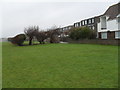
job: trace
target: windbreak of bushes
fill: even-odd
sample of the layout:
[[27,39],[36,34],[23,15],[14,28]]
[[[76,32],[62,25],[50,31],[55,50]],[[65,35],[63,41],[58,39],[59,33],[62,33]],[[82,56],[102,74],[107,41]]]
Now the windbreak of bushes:
[[24,34],[19,34],[14,37],[9,37],[8,40],[9,41],[13,44],[15,45],[22,46],[23,46],[23,44],[26,39],[27,38],[29,42],[29,45],[32,45],[32,40],[33,42],[34,38],[41,44],[45,44],[45,40],[47,42],[48,41],[50,43],[59,43],[59,41],[60,41],[58,36],[59,36],[61,32],[60,33],[59,28],[55,27],[53,27],[47,30],[48,31],[43,31],[39,29],[39,26],[30,26],[24,29]]
[[22,46],[24,41],[25,41],[26,37],[25,34],[18,34],[20,35],[16,35],[15,37],[8,38],[8,42],[9,41],[13,44],[15,44],[19,46]]
[[94,30],[92,30],[88,27],[78,27],[76,28],[72,28],[70,33],[69,36],[70,38],[74,40],[83,39],[95,39],[96,38],[96,34]]

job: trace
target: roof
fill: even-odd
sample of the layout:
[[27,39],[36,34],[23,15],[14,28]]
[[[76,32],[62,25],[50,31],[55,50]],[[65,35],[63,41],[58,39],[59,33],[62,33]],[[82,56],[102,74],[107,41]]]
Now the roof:
[[67,26],[63,27],[63,28],[72,27],[74,26],[72,25]]
[[109,16],[108,20],[116,18],[118,15],[119,13],[120,15],[120,2],[116,4],[109,7],[105,13],[102,15],[105,15]]

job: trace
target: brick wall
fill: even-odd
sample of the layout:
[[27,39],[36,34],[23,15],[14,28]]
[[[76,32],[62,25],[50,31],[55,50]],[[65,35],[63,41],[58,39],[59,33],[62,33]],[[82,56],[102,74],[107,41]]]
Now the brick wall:
[[115,39],[115,32],[109,32],[107,33],[108,39]]
[[[115,31],[111,31],[113,32],[107,32],[107,39],[111,40],[109,39],[115,39]],[[97,33],[99,34],[99,38],[101,39],[101,32]]]

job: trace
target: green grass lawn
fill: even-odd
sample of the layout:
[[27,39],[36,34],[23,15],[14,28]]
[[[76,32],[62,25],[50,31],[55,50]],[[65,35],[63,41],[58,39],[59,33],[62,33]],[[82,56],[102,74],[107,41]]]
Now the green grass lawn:
[[2,43],[0,41],[0,89],[2,89],[2,52],[1,54],[2,50]]
[[9,43],[3,43],[3,49],[2,53],[3,59],[3,68],[2,66],[3,71],[2,76],[3,74],[3,83],[2,81],[3,88],[113,88],[118,87],[118,48],[117,46],[99,45],[79,44],[48,44],[40,45],[28,46],[24,46],[18,47],[20,46],[15,46]]

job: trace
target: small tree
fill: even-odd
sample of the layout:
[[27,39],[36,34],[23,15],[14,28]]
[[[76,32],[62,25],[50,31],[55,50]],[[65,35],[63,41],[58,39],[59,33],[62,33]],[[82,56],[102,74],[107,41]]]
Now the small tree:
[[59,43],[60,40],[58,36],[61,34],[59,27],[58,28],[55,24],[55,26],[52,26],[49,30],[48,28],[47,35],[50,39],[50,43]]
[[40,42],[41,45],[43,43],[44,45],[44,40],[48,38],[47,33],[43,31],[41,31],[35,34],[37,35],[35,35],[36,39]]
[[36,37],[36,33],[37,35],[39,31],[39,27],[37,26],[30,26],[32,27],[25,28],[24,31],[27,36],[28,36],[29,40],[29,45],[32,45],[32,40],[35,35]]

